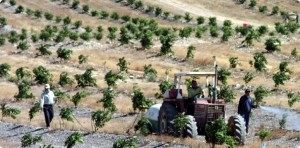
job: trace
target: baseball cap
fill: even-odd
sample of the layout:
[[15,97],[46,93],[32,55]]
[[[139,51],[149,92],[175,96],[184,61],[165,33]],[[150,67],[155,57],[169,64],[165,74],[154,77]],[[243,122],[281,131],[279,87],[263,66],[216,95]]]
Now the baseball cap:
[[245,94],[247,92],[251,92],[251,90],[249,89],[245,89]]
[[49,84],[45,84],[45,88],[48,89],[50,89],[50,85]]

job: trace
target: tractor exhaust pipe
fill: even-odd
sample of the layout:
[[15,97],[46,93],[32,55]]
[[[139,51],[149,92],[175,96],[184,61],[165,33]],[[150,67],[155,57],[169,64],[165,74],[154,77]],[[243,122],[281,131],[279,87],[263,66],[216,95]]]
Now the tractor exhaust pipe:
[[216,103],[217,95],[217,89],[218,77],[217,79],[218,75],[218,68],[217,70],[218,65],[217,64],[213,65],[215,66],[215,74],[214,85],[213,92],[214,90],[213,94],[213,98],[212,102],[215,104]]

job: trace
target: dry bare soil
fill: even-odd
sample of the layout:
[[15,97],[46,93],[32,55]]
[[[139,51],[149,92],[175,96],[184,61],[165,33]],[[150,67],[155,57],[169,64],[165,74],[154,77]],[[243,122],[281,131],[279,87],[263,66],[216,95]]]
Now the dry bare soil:
[[[76,84],[59,89],[73,95],[79,91],[87,91],[92,94],[83,99],[73,115],[78,119],[74,122],[66,122],[62,127],[59,115],[60,108],[68,106],[73,107],[72,101],[66,99],[55,106],[56,113],[52,126],[55,130],[50,135],[61,136],[53,141],[45,139],[44,144],[58,142],[56,146],[61,147],[68,131],[61,131],[57,129],[76,130],[84,132],[91,131],[91,124],[90,115],[92,111],[103,109],[102,104],[96,102],[103,97],[101,90],[107,87],[104,77],[109,70],[116,72],[119,70],[117,64],[120,58],[125,57],[128,62],[129,74],[126,75],[126,82],[118,81],[116,91],[120,93],[114,100],[118,110],[104,127],[99,130],[100,134],[94,136],[95,142],[88,144],[89,140],[83,141],[89,146],[98,147],[97,138],[108,139],[108,148],[118,138],[127,136],[126,131],[131,128],[136,115],[130,115],[133,111],[131,100],[134,85],[138,86],[146,97],[158,103],[163,101],[154,97],[155,93],[159,92],[159,83],[165,79],[165,72],[169,71],[171,79],[173,73],[183,71],[208,71],[212,70],[213,58],[215,55],[219,68],[229,69],[229,57],[238,57],[239,66],[232,70],[232,74],[228,79],[228,86],[244,85],[243,78],[247,72],[254,72],[256,76],[249,84],[253,89],[261,85],[271,90],[275,87],[271,76],[279,70],[279,62],[284,61],[289,61],[289,67],[292,71],[291,79],[285,82],[285,85],[280,85],[279,90],[264,99],[267,105],[274,107],[287,108],[299,113],[300,104],[296,103],[293,107],[288,107],[287,91],[299,92],[300,84],[300,77],[299,58],[291,58],[291,51],[295,48],[300,50],[300,36],[299,31],[288,35],[274,34],[280,39],[282,43],[280,52],[264,54],[268,60],[267,71],[263,73],[256,72],[254,68],[249,65],[249,61],[253,59],[253,53],[265,51],[265,40],[271,37],[267,35],[261,38],[260,42],[254,40],[254,45],[250,47],[240,46],[244,38],[236,34],[227,41],[222,42],[220,37],[214,38],[209,35],[209,31],[200,39],[195,37],[194,32],[190,38],[177,38],[172,48],[174,54],[169,56],[158,56],[161,45],[158,37],[153,37],[154,45],[150,50],[138,50],[141,46],[139,42],[134,40],[127,45],[122,45],[116,40],[111,42],[107,37],[107,27],[111,26],[120,28],[125,23],[110,18],[102,19],[83,13],[81,9],[83,4],[89,5],[90,9],[100,11],[104,10],[110,13],[115,12],[121,15],[126,15],[148,19],[154,19],[160,27],[181,28],[189,26],[196,27],[195,17],[204,16],[207,24],[209,17],[216,17],[219,25],[225,20],[231,20],[234,26],[240,26],[244,23],[248,23],[256,27],[262,25],[270,26],[270,30],[274,29],[274,22],[283,22],[281,16],[270,15],[271,7],[278,5],[283,11],[294,12],[300,10],[300,4],[292,0],[259,0],[257,6],[267,5],[270,11],[264,14],[258,12],[258,7],[250,10],[248,5],[239,5],[233,0],[144,0],[144,5],[159,7],[173,14],[181,14],[190,13],[194,20],[190,23],[149,15],[125,5],[125,1],[120,3],[110,0],[80,0],[79,8],[75,10],[70,8],[71,4],[63,5],[62,1],[46,0],[17,0],[17,6],[11,6],[8,2],[0,4],[0,16],[7,18],[7,24],[4,28],[0,28],[0,33],[9,36],[9,31],[14,30],[20,33],[22,28],[27,29],[29,34],[37,34],[48,25],[55,25],[59,28],[63,27],[62,23],[57,23],[53,21],[48,21],[44,18],[36,18],[25,13],[14,13],[19,4],[33,10],[40,10],[44,12],[51,12],[55,16],[70,17],[73,21],[82,20],[82,26],[79,31],[83,31],[85,26],[90,26],[95,32],[100,24],[104,30],[104,35],[101,41],[94,40],[84,41],[80,39],[74,43],[68,39],[60,43],[52,41],[45,42],[41,41],[34,43],[29,39],[30,46],[27,51],[20,51],[17,47],[18,43],[7,43],[0,47],[0,64],[7,63],[11,66],[10,75],[15,77],[16,68],[25,67],[31,70],[39,66],[44,66],[53,74],[53,84],[58,84],[59,76],[62,72],[68,72],[75,82],[74,75],[84,73],[88,67],[92,67],[96,70],[92,74],[97,81],[97,87],[78,88]],[[28,112],[32,105],[37,102],[43,87],[32,80],[31,90],[37,99],[32,100],[15,101],[14,97],[18,92],[18,86],[6,78],[0,78],[0,103],[6,103],[11,106],[20,108],[22,112],[15,120],[5,117],[1,123],[0,142],[0,147],[20,147],[20,140],[26,131],[34,130],[44,126],[43,116],[40,111],[33,120],[29,121]],[[261,143],[257,133],[263,129],[271,130],[271,135],[265,139],[267,147],[300,147],[300,132],[292,130],[279,130],[279,118],[272,113],[260,109],[256,109],[250,122],[251,128],[245,147],[258,147]],[[150,147],[160,146],[167,147],[179,147],[183,146],[198,147],[210,147],[204,141],[203,136],[196,140],[188,139],[183,140],[166,136],[151,135],[143,138],[139,146]],[[144,65],[152,64],[157,71],[157,78],[154,82],[150,82],[143,78]],[[56,51],[60,46],[74,51],[69,61],[61,61],[57,58]],[[243,93],[242,88],[235,88],[236,98],[227,108],[227,116],[235,114],[238,100]],[[35,56],[39,52],[35,49],[45,43],[50,44],[51,56]],[[191,45],[195,46],[194,58],[186,61],[187,47]],[[83,64],[78,64],[78,55],[88,55],[88,61]],[[16,128],[16,133],[12,134],[14,127],[19,125],[23,128]],[[200,83],[204,84],[205,80],[201,78]],[[43,128],[40,132],[48,132]],[[119,30],[116,37],[119,38]],[[135,135],[131,131],[130,136]],[[183,145],[176,145],[177,142]]]

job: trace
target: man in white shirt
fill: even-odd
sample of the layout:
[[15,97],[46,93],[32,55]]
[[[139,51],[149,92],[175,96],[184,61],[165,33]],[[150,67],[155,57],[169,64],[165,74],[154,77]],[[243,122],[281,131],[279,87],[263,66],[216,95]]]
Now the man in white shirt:
[[50,90],[50,86],[49,84],[45,84],[45,88],[42,94],[41,95],[40,105],[43,110],[45,118],[45,120],[47,128],[51,127],[50,126],[50,124],[53,118],[54,114],[53,106],[55,97],[53,92]]

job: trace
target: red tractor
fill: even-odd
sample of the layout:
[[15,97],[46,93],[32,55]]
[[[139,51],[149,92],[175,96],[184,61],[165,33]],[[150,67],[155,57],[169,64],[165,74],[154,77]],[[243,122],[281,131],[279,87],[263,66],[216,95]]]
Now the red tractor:
[[[158,124],[157,130],[159,134],[163,134],[176,135],[176,131],[174,123],[175,116],[179,113],[184,113],[186,119],[188,119],[188,124],[185,125],[183,133],[183,137],[189,137],[194,138],[200,134],[205,134],[205,125],[220,118],[225,118],[225,104],[221,99],[217,99],[217,66],[215,66],[215,72],[180,72],[174,74],[174,88],[166,91],[163,102],[158,112]],[[181,84],[183,83],[181,78],[185,76],[192,77],[207,77],[205,78],[213,77],[213,85],[210,86],[208,97],[206,98],[191,98],[183,97]],[[244,119],[240,115],[235,115],[230,117],[228,121],[228,125],[231,130],[230,134],[235,137],[235,138],[240,144],[244,144],[245,141],[246,131]]]

